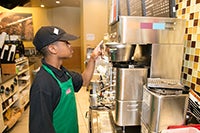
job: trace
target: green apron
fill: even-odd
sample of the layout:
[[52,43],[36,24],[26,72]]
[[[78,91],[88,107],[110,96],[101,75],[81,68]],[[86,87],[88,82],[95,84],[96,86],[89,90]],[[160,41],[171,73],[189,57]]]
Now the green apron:
[[75,98],[74,89],[71,76],[67,73],[66,74],[71,77],[70,78],[69,80],[65,82],[61,82],[57,79],[55,75],[47,66],[43,65],[42,65],[45,70],[57,81],[61,90],[61,97],[59,102],[56,108],[53,113],[53,125],[56,132],[57,133],[78,133],[78,120],[77,115],[76,102]]

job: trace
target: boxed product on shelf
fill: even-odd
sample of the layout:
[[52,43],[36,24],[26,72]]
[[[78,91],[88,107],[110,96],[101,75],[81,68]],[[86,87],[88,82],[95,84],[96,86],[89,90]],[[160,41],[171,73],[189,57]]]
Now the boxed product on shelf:
[[9,64],[1,64],[2,72],[2,74],[17,74],[16,67],[15,63],[11,63]]
[[8,129],[12,128],[19,118],[21,117],[22,113],[21,109],[17,107],[12,107],[14,108],[9,108],[6,112],[4,116],[5,124],[7,126],[7,130]]

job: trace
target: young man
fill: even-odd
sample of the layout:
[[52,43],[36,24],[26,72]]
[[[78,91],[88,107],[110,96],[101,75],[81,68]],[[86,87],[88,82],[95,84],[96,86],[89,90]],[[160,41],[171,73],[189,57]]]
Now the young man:
[[92,52],[91,57],[87,64],[87,66],[83,73],[81,74],[75,72],[69,71],[61,65],[64,59],[71,58],[73,51],[69,42],[67,41],[75,40],[78,38],[73,35],[67,33],[62,29],[58,27],[54,26],[45,26],[40,28],[37,32],[33,41],[33,43],[37,50],[41,52],[43,56],[41,69],[37,73],[31,87],[30,96],[30,106],[29,129],[30,133],[78,133],[78,125],[76,105],[75,97],[74,92],[78,92],[82,85],[86,87],[89,83],[92,77],[95,65],[95,60],[101,53],[96,49]]

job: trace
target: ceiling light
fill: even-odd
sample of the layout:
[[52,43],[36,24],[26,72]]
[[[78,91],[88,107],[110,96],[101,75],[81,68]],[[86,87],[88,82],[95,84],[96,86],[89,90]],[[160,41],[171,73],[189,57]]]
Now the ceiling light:
[[44,8],[46,6],[43,4],[43,0],[40,0],[40,7]]
[[60,4],[60,1],[58,0],[56,0],[56,4]]
[[44,8],[45,7],[42,3],[40,6],[40,7]]

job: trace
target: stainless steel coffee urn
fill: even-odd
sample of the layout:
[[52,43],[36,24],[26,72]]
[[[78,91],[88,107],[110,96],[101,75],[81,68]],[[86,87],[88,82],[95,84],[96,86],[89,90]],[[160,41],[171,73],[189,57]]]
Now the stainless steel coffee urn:
[[[113,65],[116,69],[116,84],[115,89],[116,93],[115,100],[115,107],[113,115],[115,124],[118,126],[122,126],[125,131],[127,127],[132,127],[131,131],[132,129],[133,131],[133,127],[136,133],[140,133],[141,129],[141,117],[142,105],[143,89],[143,85],[146,84],[148,72],[150,64],[148,65],[151,55],[151,45],[149,44],[142,45],[134,44],[129,44],[111,43],[107,43],[106,45],[109,49],[109,54]],[[145,52],[148,51],[150,52]]]
[[136,126],[140,125],[140,113],[142,110],[142,102],[143,90],[142,86],[146,83],[147,73],[147,69],[145,68],[117,68],[117,75],[116,94],[116,100],[115,117],[115,121],[117,125],[122,126]]

